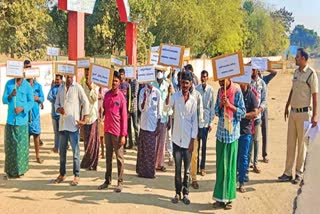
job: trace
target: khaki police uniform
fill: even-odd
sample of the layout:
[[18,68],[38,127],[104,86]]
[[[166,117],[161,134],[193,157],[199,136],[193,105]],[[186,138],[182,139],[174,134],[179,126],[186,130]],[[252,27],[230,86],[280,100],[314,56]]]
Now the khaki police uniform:
[[311,112],[311,102],[312,94],[318,93],[318,80],[317,75],[313,68],[312,68],[307,65],[302,71],[296,68],[292,82],[292,93],[290,105],[291,105],[291,110],[289,116],[287,136],[287,148],[286,165],[284,174],[288,176],[292,176],[292,171],[294,163],[296,152],[296,147],[298,147],[296,163],[296,175],[302,175],[306,156],[308,139],[304,137],[305,133],[304,126],[304,122],[310,120]]

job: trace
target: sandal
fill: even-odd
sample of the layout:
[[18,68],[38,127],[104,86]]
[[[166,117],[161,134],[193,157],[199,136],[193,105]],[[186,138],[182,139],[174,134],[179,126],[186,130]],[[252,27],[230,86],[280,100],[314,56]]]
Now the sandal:
[[269,163],[269,159],[266,157],[264,157],[263,160],[264,163]]
[[101,184],[103,185],[98,186],[98,190],[100,190],[108,188],[108,185],[110,184],[106,183]]
[[163,172],[167,172],[166,168],[163,166],[162,167],[155,169]]
[[224,209],[227,210],[231,210],[232,208],[232,202],[227,202],[225,205]]
[[224,202],[220,202],[216,201],[217,202],[213,203],[213,209],[220,209],[225,207],[225,206]]
[[77,186],[79,183],[79,177],[75,176],[73,180],[70,184],[72,186]]
[[184,195],[183,199],[182,200],[184,204],[189,205],[190,203],[190,199],[189,201],[188,195]]
[[177,194],[174,196],[175,197],[171,199],[171,202],[175,204],[176,204],[180,201],[178,200],[181,200],[181,195]]
[[59,175],[56,179],[51,182],[54,184],[58,184],[64,181],[65,180],[65,176]]
[[197,181],[192,181],[191,186],[195,189],[199,189],[199,185]]

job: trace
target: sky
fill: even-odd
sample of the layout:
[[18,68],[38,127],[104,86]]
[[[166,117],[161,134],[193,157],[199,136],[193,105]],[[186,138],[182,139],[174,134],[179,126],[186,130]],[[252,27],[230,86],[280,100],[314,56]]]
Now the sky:
[[300,24],[304,24],[305,28],[316,30],[319,36],[320,34],[320,0],[304,0],[306,1],[300,0],[261,0],[276,10],[284,7],[289,11],[293,13],[293,17],[295,18],[295,21],[292,25],[292,30],[296,25]]

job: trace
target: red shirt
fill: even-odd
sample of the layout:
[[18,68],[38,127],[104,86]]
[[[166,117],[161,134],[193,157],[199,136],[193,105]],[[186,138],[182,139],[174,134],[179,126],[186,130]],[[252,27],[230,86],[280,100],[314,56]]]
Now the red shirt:
[[127,116],[128,118],[127,113],[126,100],[123,94],[120,90],[116,89],[118,90],[114,92],[111,90],[109,91],[105,94],[104,101],[103,105],[105,114],[104,125],[104,132],[107,132],[116,136],[127,136],[127,121],[128,123]]

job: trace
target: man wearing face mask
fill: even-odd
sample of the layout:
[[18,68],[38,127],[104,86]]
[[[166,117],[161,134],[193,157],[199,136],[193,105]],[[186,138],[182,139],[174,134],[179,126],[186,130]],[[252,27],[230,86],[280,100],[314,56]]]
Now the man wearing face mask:
[[[164,108],[164,106],[162,106],[161,118],[158,121],[156,135],[156,157],[155,164],[156,170],[160,170],[164,172],[166,171],[166,169],[164,165],[165,149],[166,133],[169,116],[173,112],[170,112],[170,108]],[[156,70],[156,81],[155,81],[151,84],[158,89],[159,89],[161,96],[161,101],[162,105],[165,105],[165,101],[168,96],[168,91],[170,84],[165,78],[164,76],[164,72],[163,68],[159,68],[161,69]]]
[[261,115],[264,109],[266,108],[267,104],[267,90],[265,82],[259,77],[258,73],[258,69],[252,69],[252,73],[251,78],[252,76],[251,86],[257,91],[258,95],[258,115],[256,119],[254,121],[254,132],[250,150],[249,155],[249,160],[251,160],[252,149],[254,151],[253,160],[253,172],[258,173],[262,172],[261,171],[258,167],[258,157],[259,147],[261,136]]
[[155,154],[156,136],[157,122],[161,117],[162,108],[161,97],[160,91],[150,83],[149,83],[140,90],[139,96],[139,100],[138,107],[141,112],[141,120],[139,137],[138,144],[137,162],[136,167],[136,171],[139,177],[151,178],[155,178]]

